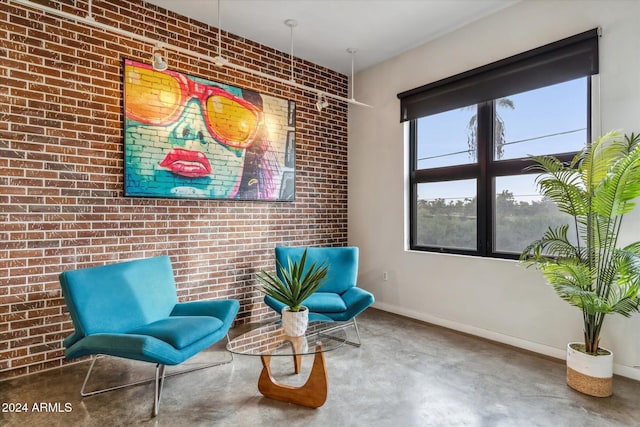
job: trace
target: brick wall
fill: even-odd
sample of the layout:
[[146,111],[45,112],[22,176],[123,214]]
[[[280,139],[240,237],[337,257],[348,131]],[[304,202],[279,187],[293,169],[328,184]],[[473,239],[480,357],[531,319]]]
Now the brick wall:
[[[345,245],[347,238],[347,105],[333,101],[321,114],[315,110],[315,94],[171,52],[170,69],[296,101],[296,200],[292,202],[254,202],[123,197],[123,133],[122,66],[124,57],[149,64],[154,45],[3,1],[0,7],[0,379],[64,365],[62,339],[73,330],[56,277],[63,270],[104,264],[128,259],[168,254],[173,262],[180,300],[233,297],[241,301],[240,323],[272,316],[254,287],[256,271],[273,266],[273,248],[279,244],[306,245]],[[216,57],[217,29],[139,1],[93,1],[93,15],[97,20],[132,32],[143,31],[146,36]],[[223,55],[236,63],[284,78],[289,78],[289,55],[222,31]],[[346,97],[347,77],[296,58],[298,82]],[[86,17],[87,1],[69,1],[40,1],[46,5]]]

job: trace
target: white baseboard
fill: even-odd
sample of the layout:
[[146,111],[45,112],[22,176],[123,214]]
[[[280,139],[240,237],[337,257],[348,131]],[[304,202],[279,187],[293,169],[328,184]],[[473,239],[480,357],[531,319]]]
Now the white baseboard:
[[[502,334],[496,332],[457,322],[393,305],[379,302],[375,302],[372,307],[385,311],[429,323],[490,340],[537,353],[543,355],[563,360],[566,360],[566,349],[561,349],[541,344]],[[640,370],[639,368],[616,364],[614,362],[614,374],[640,381]]]

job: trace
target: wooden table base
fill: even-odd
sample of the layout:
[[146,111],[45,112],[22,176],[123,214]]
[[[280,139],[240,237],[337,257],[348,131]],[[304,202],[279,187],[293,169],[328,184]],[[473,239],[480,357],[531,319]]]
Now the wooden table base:
[[[311,371],[307,380],[304,385],[297,387],[279,383],[273,378],[270,367],[271,356],[267,355],[261,356],[263,366],[258,383],[258,390],[266,397],[292,403],[312,408],[317,408],[323,405],[326,401],[328,389],[328,383],[323,352],[318,344],[316,351]],[[294,368],[296,373],[299,373],[301,359],[301,355],[294,356]]]

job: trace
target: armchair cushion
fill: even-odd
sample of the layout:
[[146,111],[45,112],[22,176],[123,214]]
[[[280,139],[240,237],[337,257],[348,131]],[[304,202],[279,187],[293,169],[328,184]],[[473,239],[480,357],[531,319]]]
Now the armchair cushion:
[[340,296],[348,309],[339,313],[333,313],[327,312],[326,315],[337,321],[347,321],[355,317],[367,308],[374,303],[374,295],[362,288],[352,287]]
[[330,313],[337,313],[347,311],[347,306],[342,298],[338,294],[325,292],[316,292],[306,299],[304,300],[303,305],[307,307],[311,312]]
[[173,316],[143,326],[130,331],[129,334],[149,335],[167,343],[180,350],[216,331],[223,326],[223,322],[216,318],[207,316]]
[[89,355],[103,354],[128,359],[168,365],[177,365],[217,342],[226,336],[226,331],[218,330],[217,332],[201,339],[179,350],[166,342],[151,336],[132,334],[95,334],[84,338],[72,346],[66,349],[66,358],[74,358]]
[[197,301],[178,303],[175,305],[171,313],[171,316],[212,316],[222,321],[225,328],[228,329],[232,324],[239,308],[239,303],[235,300],[201,300]]

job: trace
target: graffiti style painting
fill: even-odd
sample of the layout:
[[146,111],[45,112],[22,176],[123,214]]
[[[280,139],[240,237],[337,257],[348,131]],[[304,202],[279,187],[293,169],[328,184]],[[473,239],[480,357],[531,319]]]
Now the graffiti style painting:
[[294,140],[295,136],[295,103],[290,101],[168,70],[156,71],[151,66],[125,59],[124,70],[125,147],[125,196],[133,196],[251,200],[293,200],[295,192]]

